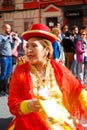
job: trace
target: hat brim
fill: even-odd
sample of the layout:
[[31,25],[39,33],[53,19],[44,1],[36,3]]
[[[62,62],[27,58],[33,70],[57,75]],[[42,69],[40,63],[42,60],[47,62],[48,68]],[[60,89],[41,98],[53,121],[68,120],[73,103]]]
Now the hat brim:
[[27,31],[23,33],[22,34],[22,38],[27,41],[32,37],[42,37],[47,39],[51,41],[52,43],[56,41],[57,39],[57,37],[53,34],[52,33],[40,30],[29,30],[31,31]]

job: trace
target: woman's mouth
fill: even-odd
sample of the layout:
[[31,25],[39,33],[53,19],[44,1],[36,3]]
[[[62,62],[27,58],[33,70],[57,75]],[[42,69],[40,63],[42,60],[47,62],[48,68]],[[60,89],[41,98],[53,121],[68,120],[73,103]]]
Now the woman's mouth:
[[29,59],[33,58],[35,56],[33,55],[28,55]]

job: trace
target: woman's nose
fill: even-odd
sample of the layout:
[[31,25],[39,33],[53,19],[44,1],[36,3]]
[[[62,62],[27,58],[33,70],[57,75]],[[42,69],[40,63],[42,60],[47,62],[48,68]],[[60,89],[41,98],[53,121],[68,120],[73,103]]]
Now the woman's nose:
[[28,52],[32,52],[32,48],[28,48]]

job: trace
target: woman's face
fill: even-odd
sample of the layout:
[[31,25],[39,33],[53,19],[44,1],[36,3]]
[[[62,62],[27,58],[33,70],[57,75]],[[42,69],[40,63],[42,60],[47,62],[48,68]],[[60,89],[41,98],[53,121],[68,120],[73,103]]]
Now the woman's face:
[[86,32],[82,32],[80,35],[81,39],[86,39]]
[[28,40],[28,42],[26,46],[25,53],[28,59],[29,63],[34,65],[37,64],[37,65],[44,62],[44,60],[46,57],[46,51],[47,53],[46,47],[45,49],[41,43],[41,42],[42,41],[37,38],[33,38],[35,37],[31,38]]

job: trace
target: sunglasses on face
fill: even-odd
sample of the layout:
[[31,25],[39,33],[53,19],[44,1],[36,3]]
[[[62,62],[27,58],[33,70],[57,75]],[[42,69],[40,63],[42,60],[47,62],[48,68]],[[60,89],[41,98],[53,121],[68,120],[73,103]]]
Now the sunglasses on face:
[[85,34],[80,34],[83,35],[87,35]]

